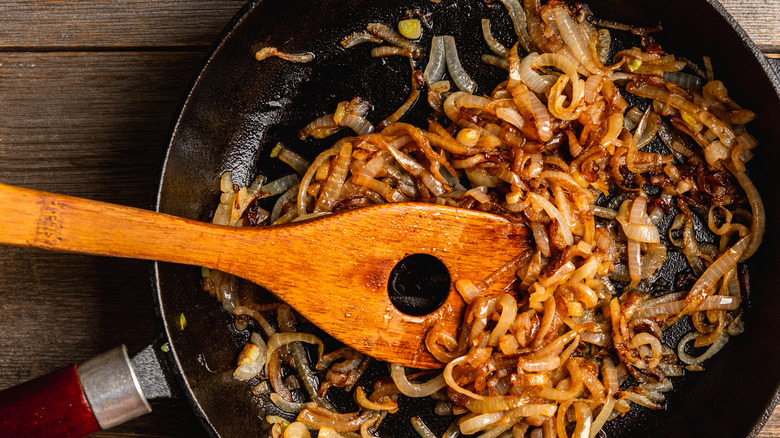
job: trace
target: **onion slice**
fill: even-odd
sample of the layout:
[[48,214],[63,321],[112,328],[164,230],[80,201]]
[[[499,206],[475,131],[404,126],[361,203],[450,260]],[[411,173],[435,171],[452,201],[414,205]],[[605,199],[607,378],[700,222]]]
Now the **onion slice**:
[[267,354],[266,363],[271,362],[271,358],[274,352],[284,345],[294,342],[304,342],[317,345],[318,349],[318,362],[323,355],[324,345],[320,339],[316,336],[308,333],[292,332],[284,332],[286,333],[277,332],[270,337],[267,344]]
[[463,67],[461,63],[458,55],[456,43],[454,37],[450,35],[445,35],[440,37],[443,41],[447,68],[452,80],[459,90],[473,94],[476,89],[476,83],[468,74]]
[[430,86],[432,84],[441,80],[444,74],[446,67],[446,62],[444,46],[444,39],[440,36],[433,36],[431,43],[431,48],[429,60],[424,71],[425,82]]
[[540,207],[546,211],[549,216],[557,221],[560,227],[558,227],[562,234],[567,245],[572,245],[574,242],[574,238],[568,224],[558,209],[544,197],[533,192],[529,192],[528,197]]
[[603,73],[603,69],[596,64],[590,51],[587,39],[580,25],[572,17],[567,7],[565,5],[555,8],[554,18],[563,39],[569,49],[576,60],[589,71],[594,74],[598,74]]
[[446,385],[443,375],[440,375],[423,384],[415,383],[411,383],[407,378],[403,366],[398,364],[389,364],[391,376],[401,393],[409,397],[423,397],[428,396],[441,389]]
[[491,51],[497,55],[501,57],[506,58],[508,54],[508,49],[495,39],[491,31],[491,23],[489,19],[485,18],[481,20],[481,25],[484,39]]
[[407,39],[391,28],[381,23],[369,23],[366,28],[370,33],[380,38],[389,43],[409,51],[414,59],[419,58],[422,54],[422,48],[415,43]]
[[743,172],[738,172],[731,166],[726,166],[733,174],[745,192],[752,210],[752,222],[750,238],[750,243],[738,260],[743,261],[752,256],[757,250],[763,239],[766,226],[766,218],[765,207],[756,187],[748,176]]
[[697,357],[693,357],[684,351],[685,345],[689,342],[695,340],[700,334],[696,332],[692,332],[685,335],[678,344],[677,349],[677,353],[680,360],[685,363],[690,365],[695,364],[700,364],[713,356],[725,346],[729,339],[729,334],[725,330],[717,339],[703,354]]
[[449,362],[445,368],[443,374],[446,384],[450,388],[455,391],[472,398],[478,400],[483,400],[485,397],[462,387],[456,383],[452,375],[454,367],[466,362],[467,356],[462,356]]
[[716,282],[728,272],[735,267],[750,241],[750,235],[743,237],[734,245],[717,258],[713,264],[709,266],[700,278],[696,282],[686,298],[686,306],[681,310],[680,315],[685,315],[694,312],[711,293]]
[[518,71],[519,78],[532,90],[537,93],[542,93],[554,84],[555,80],[554,76],[548,75],[542,75],[533,70],[532,66],[540,54],[533,52],[522,59],[519,64]]
[[507,9],[512,20],[515,32],[518,38],[519,43],[528,54],[536,50],[536,48],[527,30],[527,22],[524,9],[518,0],[500,0]]

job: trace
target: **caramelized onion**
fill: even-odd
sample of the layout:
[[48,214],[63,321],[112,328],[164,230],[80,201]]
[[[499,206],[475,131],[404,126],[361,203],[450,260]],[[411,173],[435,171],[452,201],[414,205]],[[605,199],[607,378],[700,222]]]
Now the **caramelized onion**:
[[557,208],[545,198],[533,192],[529,192],[528,197],[542,209],[544,209],[550,217],[556,220],[560,226],[559,228],[567,245],[571,245],[574,243],[574,239],[567,223]]
[[740,257],[739,261],[743,261],[753,255],[761,243],[765,232],[766,224],[766,215],[764,206],[760,196],[755,186],[747,175],[743,172],[732,171],[735,177],[745,192],[752,210],[750,242]]
[[409,51],[413,58],[419,58],[422,54],[422,48],[415,43],[405,38],[391,28],[381,23],[369,23],[366,28],[372,34],[394,45]]
[[456,383],[452,375],[454,367],[460,365],[466,361],[466,356],[462,356],[450,361],[446,366],[442,374],[444,377],[446,385],[451,389],[462,394],[472,398],[476,400],[480,400],[484,399],[484,397],[469,390],[462,387]]
[[272,355],[282,346],[294,342],[304,342],[317,345],[318,349],[318,357],[322,357],[324,348],[322,341],[314,335],[305,333],[293,332],[286,333],[274,333],[269,339],[267,345],[267,358],[266,362],[270,364]]
[[712,291],[716,281],[723,277],[727,272],[734,268],[750,242],[750,235],[741,238],[734,246],[733,246],[716,259],[696,282],[686,298],[686,306],[681,310],[680,314],[688,314],[696,310]]

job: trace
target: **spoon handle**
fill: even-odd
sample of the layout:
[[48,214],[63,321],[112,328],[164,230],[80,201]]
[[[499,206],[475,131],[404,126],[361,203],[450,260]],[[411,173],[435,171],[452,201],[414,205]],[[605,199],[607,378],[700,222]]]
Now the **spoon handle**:
[[241,235],[241,230],[222,227],[145,210],[0,184],[0,243],[9,245],[97,255],[136,258],[217,267],[220,255],[215,249],[225,244],[226,236],[232,234]]

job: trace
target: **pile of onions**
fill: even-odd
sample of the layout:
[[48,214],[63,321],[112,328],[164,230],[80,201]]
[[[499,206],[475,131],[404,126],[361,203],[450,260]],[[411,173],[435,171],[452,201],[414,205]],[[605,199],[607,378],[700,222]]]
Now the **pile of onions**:
[[[458,278],[456,287],[468,305],[457,333],[435,324],[425,339],[429,352],[446,366],[440,374],[408,375],[402,366],[389,365],[388,376],[370,381],[360,380],[371,360],[346,347],[323,355],[321,339],[297,331],[293,312],[284,304],[258,304],[245,284],[220,272],[204,270],[204,288],[218,298],[243,330],[249,317],[257,328],[239,357],[236,378],[253,382],[255,394],[268,397],[284,414],[268,416],[272,436],[306,437],[315,429],[322,437],[374,436],[384,417],[399,411],[400,396],[435,398],[437,414],[454,416],[447,431],[431,431],[422,412],[410,421],[420,436],[475,434],[482,436],[595,437],[605,422],[630,410],[632,404],[659,409],[674,377],[698,369],[742,329],[738,264],[754,253],[764,233],[764,208],[744,166],[758,143],[744,128],[756,115],[732,101],[723,83],[682,71],[690,62],[678,60],[643,35],[644,46],[620,51],[608,65],[609,31],[578,19],[564,2],[503,1],[519,39],[510,49],[491,36],[489,22],[482,22],[492,64],[508,69],[507,79],[488,94],[473,95],[476,85],[459,61],[453,37],[434,36],[428,66],[415,66],[423,47],[396,34],[390,27],[374,23],[345,39],[347,48],[360,43],[388,43],[393,54],[411,58],[414,91],[401,108],[373,128],[370,104],[356,97],[301,129],[301,137],[325,138],[348,126],[356,135],[343,137],[310,163],[281,145],[273,153],[295,171],[289,176],[269,182],[262,176],[246,189],[234,186],[228,173],[221,179],[222,199],[213,221],[228,225],[274,225],[383,202],[426,202],[492,212],[528,226],[536,242],[532,253],[522,254],[487,278]],[[681,253],[690,264],[680,291],[657,298],[650,291],[669,254]],[[401,121],[423,88],[429,87],[428,101],[441,117],[420,128]],[[337,413],[325,394],[336,386],[353,393],[357,410]],[[684,317],[695,327],[675,345],[664,344],[664,331]],[[646,100],[642,108],[632,107],[616,85]],[[259,199],[273,195],[277,200],[271,213],[259,207]],[[318,361],[310,363],[304,344],[318,347]],[[282,369],[296,370],[284,379]]]

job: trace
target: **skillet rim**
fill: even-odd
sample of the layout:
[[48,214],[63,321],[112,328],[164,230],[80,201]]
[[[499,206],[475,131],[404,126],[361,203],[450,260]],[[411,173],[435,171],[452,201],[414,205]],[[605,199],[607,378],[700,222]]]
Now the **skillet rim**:
[[[163,334],[165,341],[169,346],[169,350],[164,356],[169,378],[172,374],[176,386],[174,394],[184,395],[187,403],[201,423],[205,432],[216,438],[221,437],[216,428],[212,423],[200,403],[186,376],[176,344],[173,340],[171,332],[176,323],[167,319],[164,309],[160,276],[160,261],[153,261],[153,279],[155,310],[158,322],[162,327]],[[236,30],[264,0],[249,0],[222,30],[204,56],[203,60],[197,68],[185,95],[181,99],[173,125],[163,164],[161,168],[155,204],[155,211],[160,212],[166,173],[168,167],[170,154],[173,147],[182,122],[182,117],[189,105],[192,95],[197,92],[198,86],[217,52],[228,43],[230,36],[234,34]]]

